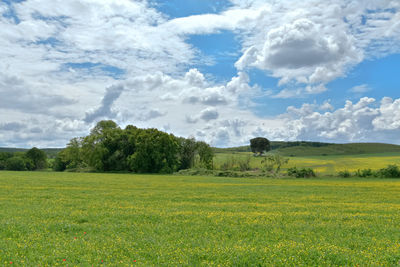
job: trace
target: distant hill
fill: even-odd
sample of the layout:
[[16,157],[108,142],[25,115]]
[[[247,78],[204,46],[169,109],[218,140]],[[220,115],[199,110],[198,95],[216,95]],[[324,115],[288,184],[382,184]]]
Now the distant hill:
[[[287,142],[279,141],[277,142],[271,141],[271,152],[286,156],[317,156],[340,155],[374,154],[377,153],[400,152],[400,146],[398,145],[377,143],[360,143],[338,144],[315,142],[307,142],[303,141],[295,142]],[[250,146],[240,146],[242,147],[224,148],[216,148],[213,150],[217,153],[251,152]]]

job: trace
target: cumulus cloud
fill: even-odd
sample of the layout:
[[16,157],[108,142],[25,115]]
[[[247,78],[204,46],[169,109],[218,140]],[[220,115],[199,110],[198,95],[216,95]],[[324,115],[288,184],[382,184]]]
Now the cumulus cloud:
[[377,116],[372,122],[373,125],[375,129],[380,130],[394,130],[399,133],[400,125],[400,99],[393,100],[392,98],[386,97],[382,99],[380,107],[378,109],[380,116]]
[[268,6],[269,10],[247,22],[247,29],[242,29],[244,35],[243,42],[243,54],[237,61],[235,65],[238,70],[253,68],[264,70],[267,75],[279,78],[279,86],[296,84],[295,88],[286,88],[276,97],[296,97],[304,93],[316,94],[323,92],[324,85],[339,77],[345,76],[347,71],[366,58],[380,57],[400,50],[399,37],[394,31],[393,25],[399,25],[399,1],[322,1],[300,1],[296,2],[283,0],[278,2],[268,1],[248,1],[244,3],[240,1],[232,1],[239,8],[256,10]]
[[351,141],[374,141],[378,140],[392,143],[397,141],[392,139],[394,133],[400,133],[400,117],[396,115],[400,113],[400,103],[398,99],[394,101],[389,98],[383,98],[379,107],[375,107],[375,99],[364,97],[354,104],[350,101],[346,101],[345,107],[329,112],[321,113],[316,110],[316,105],[303,104],[301,108],[289,107],[286,114],[281,115],[288,130],[285,139],[294,140],[312,140],[348,142]]
[[261,50],[258,50],[255,45],[248,48],[236,64],[239,69],[247,67],[254,67],[272,72],[273,76],[281,78],[280,86],[292,80],[296,80],[297,82],[311,84],[327,82],[343,74],[344,67],[349,64],[354,64],[359,62],[362,58],[362,54],[358,52],[351,38],[341,31],[325,32],[321,30],[319,25],[308,19],[303,18],[270,30],[266,34],[266,39]]
[[[275,99],[309,97],[327,90],[326,84],[341,76],[360,61],[400,51],[399,39],[400,5],[397,0],[373,1],[294,1],[231,0],[232,6],[219,14],[206,14],[170,19],[145,1],[37,0],[0,2],[0,58],[0,145],[26,146],[30,145],[63,146],[71,137],[85,135],[94,122],[104,118],[115,119],[121,125],[132,123],[140,127],[157,127],[184,136],[193,135],[214,145],[242,145],[255,135],[264,135],[273,139],[293,140],[297,139],[338,140],[386,140],[398,131],[398,117],[399,103],[397,99],[384,98],[379,105],[369,98],[363,99],[356,103],[347,102],[344,107],[335,110],[329,102],[292,107],[278,117],[262,117],[255,115],[256,106],[251,99],[260,95]],[[237,74],[221,82],[210,73],[203,73],[193,67],[204,63],[202,55],[188,38],[192,35],[216,34],[226,30],[233,32],[237,41],[242,47],[236,63]],[[252,68],[263,70],[266,75],[280,79],[278,87],[268,91],[254,84],[247,72]],[[12,122],[20,122],[26,128],[20,128]]]
[[5,110],[16,110],[29,113],[41,113],[45,114],[51,112],[52,108],[71,105],[77,102],[75,100],[59,95],[47,93],[44,89],[33,83],[29,83],[17,76],[0,73],[0,109]]
[[101,106],[98,108],[92,111],[87,112],[84,121],[90,123],[99,118],[114,118],[116,115],[111,109],[112,106],[115,101],[115,100],[119,98],[124,89],[123,85],[114,85],[106,89],[106,93],[103,98],[101,102]]
[[219,115],[218,111],[215,109],[211,108],[207,108],[203,110],[202,110],[200,114],[200,118],[208,122],[208,121],[217,119]]

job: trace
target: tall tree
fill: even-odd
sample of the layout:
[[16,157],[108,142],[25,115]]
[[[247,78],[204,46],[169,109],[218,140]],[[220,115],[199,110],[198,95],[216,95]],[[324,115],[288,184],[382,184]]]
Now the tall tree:
[[268,139],[263,137],[258,137],[251,139],[250,142],[251,151],[254,153],[259,153],[260,156],[263,152],[266,152],[270,150],[270,143]]
[[35,147],[34,147],[26,152],[26,157],[30,159],[33,163],[33,169],[35,170],[39,169],[43,169],[47,167],[47,156],[45,152]]
[[194,166],[194,162],[197,148],[196,140],[193,138],[185,139],[187,138],[179,138],[180,152],[180,169],[188,169]]
[[200,158],[200,165],[205,168],[209,169],[213,169],[213,161],[214,153],[212,149],[207,143],[200,141],[201,142],[197,142],[197,148],[198,154]]

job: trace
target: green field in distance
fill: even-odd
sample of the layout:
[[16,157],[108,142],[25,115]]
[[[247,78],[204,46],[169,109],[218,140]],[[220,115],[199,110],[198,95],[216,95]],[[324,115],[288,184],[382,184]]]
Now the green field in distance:
[[400,181],[393,179],[340,179],[336,178],[314,179],[270,179],[191,177],[167,175],[100,174],[37,172],[3,172],[0,176],[0,265],[33,266],[98,266],[102,263],[106,266],[250,266],[281,265],[298,266],[302,265],[323,266],[332,265],[391,266],[400,264]]
[[[385,167],[391,164],[400,165],[400,153],[396,152],[391,152],[387,153],[362,154],[354,155],[339,155],[317,156],[285,157],[289,159],[289,161],[287,165],[283,165],[282,169],[283,173],[287,168],[293,167],[304,168],[311,168],[319,175],[335,175],[340,171],[347,170],[353,172],[359,169],[368,169],[377,170]],[[251,152],[239,152],[235,153],[216,153],[214,160],[214,164],[217,169],[221,169],[221,166],[226,162],[239,162],[250,158],[250,168],[262,168],[262,163],[263,157],[254,157]]]

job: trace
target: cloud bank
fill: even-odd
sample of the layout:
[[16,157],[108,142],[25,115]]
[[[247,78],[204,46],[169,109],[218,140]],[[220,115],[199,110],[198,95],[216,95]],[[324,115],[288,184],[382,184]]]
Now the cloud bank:
[[[134,124],[140,127],[156,127],[184,136],[192,136],[218,146],[245,145],[250,138],[261,135],[277,140],[313,140],[335,142],[362,141],[375,141],[399,143],[400,100],[387,97],[378,100],[362,97],[375,89],[362,82],[352,88],[342,88],[360,97],[358,101],[343,101],[342,107],[334,108],[329,98],[317,104],[309,97],[329,91],[329,83],[345,75],[360,62],[400,52],[400,3],[394,0],[372,1],[323,1],[311,0],[296,2],[287,0],[279,1],[231,1],[232,5],[221,12],[176,18],[169,18],[148,1],[130,1],[126,0],[94,1],[27,0],[20,2],[0,2],[0,9],[0,109],[0,146],[64,146],[71,137],[86,135],[95,122],[102,119],[114,119],[121,125]],[[209,64],[197,47],[187,39],[191,36],[204,36],[231,31],[241,46],[234,66],[236,74],[225,80],[198,69]],[[267,101],[304,98],[304,104],[290,107],[281,114],[261,115],[255,100],[261,96]],[[258,69],[266,76],[280,80],[275,88],[264,88],[250,79],[250,72]]]

